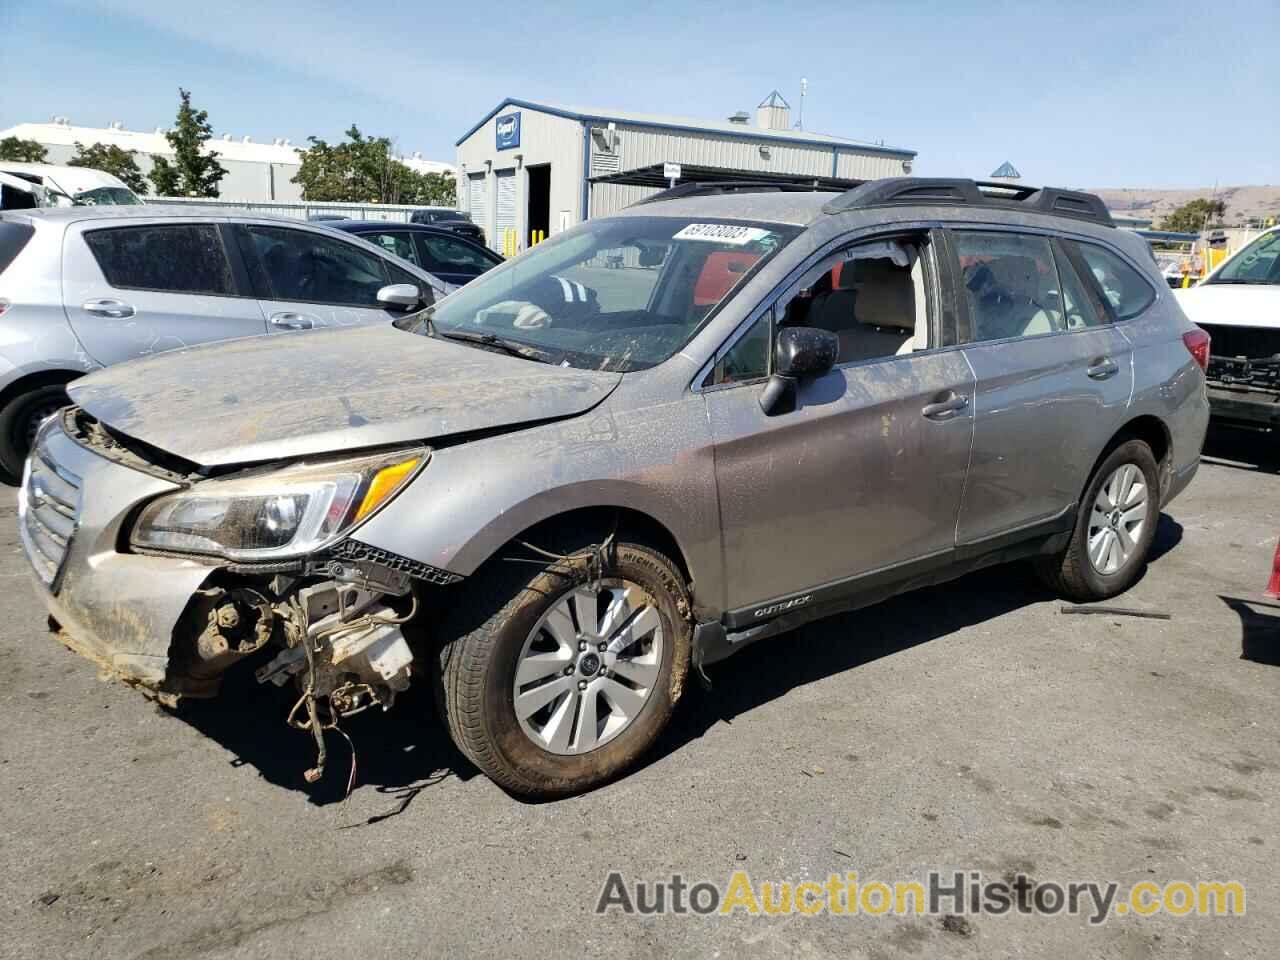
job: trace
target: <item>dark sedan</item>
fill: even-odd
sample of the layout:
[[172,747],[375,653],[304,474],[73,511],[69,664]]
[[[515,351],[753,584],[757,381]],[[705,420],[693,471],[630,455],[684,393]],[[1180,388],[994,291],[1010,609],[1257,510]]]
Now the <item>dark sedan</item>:
[[484,230],[472,221],[469,212],[442,207],[426,207],[414,211],[410,218],[410,222],[418,224],[431,225],[452,231],[481,244],[485,242]]
[[438,278],[452,289],[465,284],[503,261],[502,257],[446,228],[413,223],[344,220],[325,223],[328,227],[357,235],[373,243],[392,255],[403,259]]

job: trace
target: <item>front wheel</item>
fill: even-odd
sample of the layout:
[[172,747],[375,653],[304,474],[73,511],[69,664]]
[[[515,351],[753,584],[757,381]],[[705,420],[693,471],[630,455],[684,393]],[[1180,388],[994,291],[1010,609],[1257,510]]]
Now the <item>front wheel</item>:
[[691,637],[685,582],[669,559],[649,547],[624,542],[609,551],[597,580],[589,580],[586,562],[552,562],[531,577],[511,573],[524,565],[499,562],[456,603],[440,654],[438,695],[452,738],[465,755],[499,785],[516,794],[533,797],[568,795],[597,786],[635,764],[666,726],[686,679]]
[[1129,440],[1113,449],[1097,467],[1084,493],[1070,542],[1064,553],[1039,559],[1036,567],[1042,579],[1058,593],[1079,603],[1108,599],[1126,590],[1138,577],[1153,541],[1159,516],[1159,471],[1151,448],[1141,440]]
[[12,477],[16,479],[22,476],[25,459],[33,444],[37,430],[42,421],[70,402],[65,386],[60,384],[50,384],[37,387],[10,400],[0,411],[0,466]]

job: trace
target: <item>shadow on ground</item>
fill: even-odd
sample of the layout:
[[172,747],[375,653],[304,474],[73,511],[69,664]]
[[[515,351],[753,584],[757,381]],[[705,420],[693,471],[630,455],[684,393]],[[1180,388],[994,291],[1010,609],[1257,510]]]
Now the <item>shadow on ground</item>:
[[1227,466],[1263,472],[1280,474],[1280,437],[1275,434],[1241,429],[1212,423],[1206,437],[1202,453],[1204,457]]
[[1240,618],[1242,631],[1241,642],[1241,658],[1262,664],[1280,666],[1280,604],[1269,602],[1224,596],[1219,597]]
[[[684,747],[718,723],[727,723],[806,684],[928,642],[940,640],[962,628],[994,619],[1033,603],[1053,599],[1024,562],[981,570],[950,583],[906,594],[865,609],[820,621],[748,648],[732,658],[708,668],[713,687],[706,692],[692,676],[671,724],[641,765],[654,763]],[[322,782],[308,786],[301,775],[315,760],[311,735],[287,727],[283,719],[294,701],[294,689],[258,686],[246,664],[226,676],[222,694],[217,700],[183,703],[177,716],[236,755],[235,765],[250,765],[272,784],[306,792],[311,802],[320,806],[341,801],[345,796],[351,752],[344,738],[332,732],[327,736],[328,770]],[[403,812],[420,792],[451,776],[466,780],[478,772],[456,749],[437,716],[429,686],[420,680],[408,693],[401,696],[389,716],[373,709],[343,722],[359,756],[356,791],[373,790],[388,796],[387,810],[369,819],[369,824]],[[1153,563],[1179,543],[1183,527],[1162,514],[1150,554]]]
[[[325,736],[328,759],[325,776],[315,785],[305,783],[302,775],[315,761],[315,744],[310,734],[287,726],[284,720],[297,695],[292,686],[282,688],[258,685],[248,662],[225,676],[221,694],[215,700],[182,702],[177,716],[236,755],[232,765],[253,767],[270,783],[306,792],[311,803],[325,805],[345,799],[353,748],[340,734],[330,730]],[[456,749],[440,723],[427,685],[422,684],[400,696],[390,714],[372,709],[343,721],[343,727],[355,748],[357,763],[355,790],[374,790],[388,797],[387,810],[368,819],[371,824],[404,811],[419,793],[451,776],[469,780],[477,772]]]

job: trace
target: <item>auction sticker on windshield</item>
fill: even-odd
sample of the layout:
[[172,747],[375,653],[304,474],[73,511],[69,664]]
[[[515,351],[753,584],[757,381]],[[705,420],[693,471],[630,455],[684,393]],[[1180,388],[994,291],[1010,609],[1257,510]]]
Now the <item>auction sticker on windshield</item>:
[[771,234],[768,229],[737,224],[694,223],[686,226],[673,236],[673,240],[694,241],[705,241],[731,245],[745,245],[763,238]]

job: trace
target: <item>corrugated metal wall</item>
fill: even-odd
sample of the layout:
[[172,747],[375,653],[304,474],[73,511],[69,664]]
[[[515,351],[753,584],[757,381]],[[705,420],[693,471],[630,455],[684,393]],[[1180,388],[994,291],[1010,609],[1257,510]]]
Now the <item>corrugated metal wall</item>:
[[[869,179],[904,175],[903,158],[859,151],[855,148],[796,144],[766,139],[744,139],[704,133],[619,126],[613,151],[622,171],[668,162],[674,162],[730,169],[828,177],[832,175],[834,152],[836,176],[852,179]],[[591,190],[591,216],[606,216],[657,191],[650,188],[597,184]],[[592,166],[598,166],[599,143],[592,139]]]
[[216,209],[230,212],[272,215],[304,220],[313,214],[331,214],[358,220],[384,220],[394,222],[408,222],[413,211],[422,208],[418,206],[322,202],[239,201],[215,199],[152,197],[143,198],[149,204]]
[[[821,176],[831,176],[832,148],[802,145],[767,139],[751,140],[708,133],[630,127],[620,124],[617,129],[623,171],[669,161],[732,169],[770,171]],[[768,158],[762,155],[761,148],[768,152]]]

